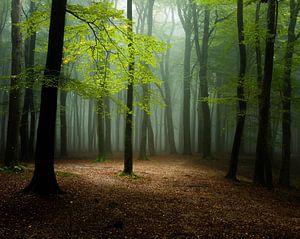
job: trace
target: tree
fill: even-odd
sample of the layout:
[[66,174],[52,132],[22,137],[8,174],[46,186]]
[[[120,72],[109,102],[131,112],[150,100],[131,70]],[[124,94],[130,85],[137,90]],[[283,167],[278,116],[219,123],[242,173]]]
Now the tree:
[[[148,145],[149,147],[150,155],[155,155],[154,142],[154,135],[151,120],[149,115],[150,107],[150,101],[149,103],[150,97],[150,91],[149,86],[150,85],[146,84],[142,86],[143,90],[144,105],[148,109],[143,111],[142,119],[141,132],[141,139],[139,155],[139,159],[143,160],[148,158],[147,157],[147,137],[148,139]],[[147,5],[148,9],[147,16],[147,24],[148,30],[147,34],[148,36],[152,36],[153,21],[153,9],[155,0],[148,0],[148,4]]]
[[54,156],[55,134],[58,86],[62,61],[63,46],[64,38],[65,15],[66,11],[66,4],[67,0],[52,0],[50,24],[46,65],[44,75],[46,81],[51,81],[42,85],[41,100],[40,112],[37,135],[37,141],[35,155],[35,168],[33,177],[29,185],[25,189],[26,192],[45,194],[56,194],[60,192],[60,189],[56,180],[54,169]]
[[[202,141],[202,147],[200,145],[198,149],[202,148],[202,153],[203,158],[209,158],[211,155],[211,122],[209,105],[207,99],[209,95],[208,90],[208,72],[207,74],[208,68],[208,55],[210,32],[210,14],[211,12],[208,6],[205,7],[204,20],[204,28],[202,42],[202,49],[199,41],[199,28],[196,3],[193,8],[193,18],[195,37],[195,41],[196,51],[200,69],[199,72],[199,96],[198,103],[202,108],[202,114],[203,118],[201,126],[200,114],[200,110],[198,115],[199,117],[199,123],[198,138],[202,137],[203,140],[199,140],[198,144]],[[199,128],[202,127],[202,129]]]
[[[34,150],[34,145],[36,122],[36,117],[35,112],[34,101],[33,86],[35,78],[34,66],[35,58],[36,33],[34,32],[25,42],[25,56],[26,78],[27,76],[26,82],[27,86],[25,90],[23,109],[21,119],[20,135],[21,141],[21,160],[26,161],[33,158]],[[36,7],[34,1],[30,1],[29,18],[34,12]],[[29,121],[29,115],[30,117],[30,124]]]
[[271,86],[273,75],[274,53],[274,48],[276,33],[276,13],[278,13],[278,4],[277,0],[268,0],[267,26],[266,43],[265,52],[265,56],[264,73],[261,92],[259,108],[259,122],[257,139],[256,150],[256,156],[254,178],[254,183],[271,188],[273,187],[273,185],[270,147],[271,147],[269,138],[270,116],[270,100]]
[[237,115],[237,124],[234,139],[231,155],[229,171],[226,176],[228,178],[233,180],[237,180],[236,177],[238,162],[239,154],[242,138],[245,122],[247,105],[246,103],[244,89],[244,85],[246,70],[246,46],[244,42],[245,41],[244,30],[244,13],[243,0],[237,0],[237,15],[238,33],[238,37],[240,57],[240,69],[238,79],[237,93],[239,109]]
[[11,78],[9,98],[9,109],[7,131],[7,135],[5,157],[4,161],[6,166],[11,167],[18,163],[19,137],[20,115],[20,101],[21,93],[20,89],[18,85],[20,82],[21,65],[22,63],[21,59],[22,55],[22,38],[19,25],[21,21],[21,10],[22,8],[20,0],[12,0],[11,5],[11,36],[12,48],[11,71]]
[[123,172],[126,174],[131,175],[133,171],[133,153],[132,144],[133,112],[133,95],[134,73],[134,55],[133,42],[132,15],[132,0],[127,0],[127,17],[130,22],[129,23],[128,34],[129,42],[128,49],[129,47],[130,59],[128,72],[129,74],[128,82],[127,97],[127,106],[125,124],[125,141],[124,162],[124,168]]
[[181,3],[181,1],[177,1],[178,5],[178,13],[180,20],[185,32],[185,37],[184,60],[184,68],[183,91],[183,154],[191,154],[191,149],[190,114],[191,82],[191,60],[192,40],[191,40],[193,29],[192,13],[192,9],[190,3],[188,2]]
[[284,58],[284,71],[283,75],[282,96],[282,158],[282,163],[280,172],[279,183],[284,186],[290,186],[290,168],[291,146],[291,101],[292,93],[291,76],[295,43],[299,35],[296,36],[295,31],[298,16],[300,7],[300,1],[290,0],[290,18],[288,30],[288,37],[285,55]]

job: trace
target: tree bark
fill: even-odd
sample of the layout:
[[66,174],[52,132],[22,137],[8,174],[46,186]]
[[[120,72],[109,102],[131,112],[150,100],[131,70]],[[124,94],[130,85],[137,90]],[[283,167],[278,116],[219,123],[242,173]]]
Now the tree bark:
[[12,0],[11,5],[11,40],[12,44],[11,61],[11,79],[9,97],[9,108],[7,130],[7,137],[6,144],[5,157],[4,162],[6,166],[11,167],[18,163],[19,137],[20,115],[20,102],[21,92],[18,85],[20,81],[21,66],[22,48],[22,38],[20,30],[21,30],[18,25],[21,21],[21,8],[22,8],[20,0]]
[[296,40],[295,29],[296,27],[300,4],[300,0],[298,0],[295,4],[295,0],[290,0],[290,20],[288,30],[288,39],[284,61],[283,85],[282,86],[282,148],[282,161],[279,179],[279,183],[284,186],[289,187],[290,185],[290,169],[291,147],[291,99],[292,95],[291,78],[292,69],[293,61],[294,48]]
[[40,114],[37,135],[37,140],[35,156],[35,168],[33,177],[29,185],[25,189],[26,192],[45,194],[56,194],[61,192],[57,182],[54,170],[54,158],[55,136],[56,111],[57,109],[57,99],[58,85],[62,61],[64,33],[66,6],[66,0],[52,0],[51,14],[49,34],[47,60],[44,75],[46,80],[51,80],[52,84],[48,85],[47,83],[42,85],[41,99]]
[[133,117],[133,104],[134,70],[135,72],[134,65],[134,60],[133,37],[133,29],[132,22],[133,18],[132,7],[132,0],[127,0],[127,17],[130,22],[129,21],[128,36],[129,43],[128,45],[130,58],[129,59],[129,66],[128,70],[129,74],[128,78],[127,101],[127,106],[125,122],[125,141],[124,148],[125,146],[124,157],[124,168],[123,170],[124,174],[131,175],[133,172],[133,146],[132,139]]
[[244,42],[245,38],[244,33],[244,11],[243,0],[237,0],[237,13],[238,35],[239,44],[240,58],[240,68],[238,80],[237,94],[239,107],[237,115],[237,124],[234,139],[231,155],[230,165],[229,170],[226,176],[226,178],[233,180],[237,180],[236,176],[239,158],[239,155],[243,133],[245,122],[247,106],[244,90],[244,85],[246,70],[246,58],[247,60],[246,51],[246,47]]
[[208,88],[207,71],[208,59],[209,37],[210,14],[210,10],[206,7],[205,11],[204,22],[204,29],[202,41],[202,48],[201,50],[199,39],[199,30],[198,17],[197,13],[196,4],[194,4],[193,9],[193,17],[195,36],[195,43],[200,70],[199,73],[199,95],[198,104],[200,104],[202,109],[202,113],[203,121],[199,120],[199,128],[202,127],[201,131],[198,132],[202,132],[202,155],[203,158],[209,158],[211,155],[211,126],[210,111],[208,102],[205,98],[209,97]]
[[262,88],[259,108],[259,126],[257,139],[256,152],[256,156],[254,178],[254,183],[271,188],[273,187],[272,176],[272,171],[270,149],[269,131],[270,123],[270,100],[271,86],[273,74],[274,52],[274,48],[276,32],[276,18],[277,0],[268,0],[267,27],[266,44],[265,53],[264,76],[263,75]]
[[[193,29],[191,4],[189,2],[184,4],[184,9],[180,9],[180,4],[178,7],[178,11],[181,22],[185,32],[185,38],[184,61],[184,66],[183,89],[183,154],[188,155],[192,153],[191,146],[191,136],[190,129],[191,131],[190,118],[190,113],[191,83],[191,78],[192,80],[191,71],[191,56],[192,44],[191,40]],[[178,3],[179,4],[179,0]]]

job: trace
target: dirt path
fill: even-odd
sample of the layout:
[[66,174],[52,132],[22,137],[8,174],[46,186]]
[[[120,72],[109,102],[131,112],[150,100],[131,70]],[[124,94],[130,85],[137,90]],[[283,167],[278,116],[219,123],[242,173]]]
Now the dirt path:
[[135,162],[135,171],[138,176],[137,180],[118,176],[118,172],[122,167],[122,160],[116,160],[105,163],[94,163],[88,160],[59,162],[56,166],[58,173],[59,184],[66,193],[55,197],[43,197],[31,195],[24,195],[18,192],[30,181],[31,171],[16,175],[0,174],[0,238],[149,238],[300,238],[300,199],[293,191],[277,192],[270,192],[263,189],[254,187],[249,183],[245,182],[233,184],[224,179],[222,172],[200,164],[192,164],[190,160],[179,157],[162,157],[142,162]]

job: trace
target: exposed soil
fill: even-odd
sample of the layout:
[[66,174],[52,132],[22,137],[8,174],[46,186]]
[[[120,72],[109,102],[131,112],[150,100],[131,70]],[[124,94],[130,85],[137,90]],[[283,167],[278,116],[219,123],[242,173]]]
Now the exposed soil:
[[30,180],[32,173],[32,169],[27,170],[23,173],[14,174],[0,173],[0,238],[88,238],[195,238],[300,238],[300,194],[295,190],[276,190],[272,192],[262,188],[253,186],[245,176],[240,183],[233,183],[224,179],[224,172],[220,169],[212,169],[209,163],[202,161],[194,165],[193,159],[176,156],[155,157],[149,161],[135,161],[135,173],[139,176],[135,179],[118,176],[118,172],[123,168],[122,160],[115,160],[104,163],[95,163],[90,160],[72,160],[60,162],[55,166],[58,173],[58,180],[64,194],[49,197],[34,195],[25,195],[21,191]]

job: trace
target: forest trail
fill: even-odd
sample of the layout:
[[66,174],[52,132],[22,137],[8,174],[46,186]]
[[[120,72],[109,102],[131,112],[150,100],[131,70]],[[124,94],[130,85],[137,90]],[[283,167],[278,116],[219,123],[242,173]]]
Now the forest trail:
[[155,157],[148,161],[135,161],[134,168],[137,175],[136,179],[121,177],[117,173],[124,167],[121,159],[103,163],[96,163],[91,160],[69,160],[57,162],[56,167],[59,184],[65,193],[55,197],[45,197],[33,195],[25,195],[19,191],[29,182],[32,173],[31,169],[19,174],[10,174],[0,173],[0,238],[150,238],[300,238],[300,197],[293,191],[280,191],[270,192],[262,188],[254,187],[250,182],[233,183],[224,179],[224,171],[210,168],[208,162],[202,161],[194,164],[192,159],[179,156]]

